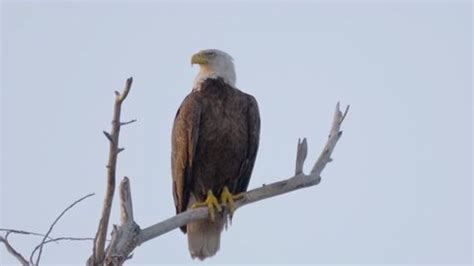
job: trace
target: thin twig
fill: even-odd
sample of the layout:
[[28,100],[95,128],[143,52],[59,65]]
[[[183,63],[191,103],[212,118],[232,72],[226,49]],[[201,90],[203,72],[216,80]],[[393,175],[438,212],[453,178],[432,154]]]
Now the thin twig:
[[341,124],[344,120],[349,110],[350,106],[351,105],[347,105],[345,110],[341,118],[340,122]]
[[114,142],[111,136],[111,134],[105,131],[103,131],[103,133],[109,141],[113,143]]
[[133,80],[133,77],[131,77],[127,79],[125,87],[122,93],[118,95],[119,101],[122,102],[125,100],[128,95],[129,91],[130,91]]
[[[14,229],[10,229],[0,228],[0,231],[3,232],[19,234],[26,235],[40,236],[42,237],[46,236],[44,234],[32,232],[21,230]],[[48,239],[53,239],[50,237],[48,237]]]
[[71,204],[65,209],[60,214],[51,225],[49,229],[45,235],[41,243],[40,244],[38,256],[34,265],[39,265],[39,262],[41,257],[44,244],[46,241],[49,235],[53,229],[56,224],[67,211],[72,208],[77,204],[85,199],[94,195],[94,193],[91,193],[77,200]]
[[[41,237],[45,237],[46,235],[44,234],[33,232],[23,230],[13,229],[4,228],[0,228],[0,232],[6,232],[6,236],[5,239],[7,239],[8,235],[11,234],[29,235]],[[68,237],[61,237],[55,238],[47,235],[47,239],[44,243],[44,245],[53,242],[58,242],[66,240],[73,241],[85,241],[89,240],[93,242],[94,238],[90,238]],[[33,257],[36,252],[40,247],[42,243],[38,245],[37,245],[30,255],[30,261],[32,265]]]
[[135,122],[137,122],[137,119],[132,119],[132,120],[125,122],[120,122],[121,127],[122,126],[134,123]]
[[60,237],[58,238],[53,238],[46,241],[36,246],[30,255],[30,262],[33,261],[34,254],[39,250],[42,245],[46,245],[46,244],[54,242],[67,241],[92,241],[95,239],[93,238],[86,238],[68,237]]

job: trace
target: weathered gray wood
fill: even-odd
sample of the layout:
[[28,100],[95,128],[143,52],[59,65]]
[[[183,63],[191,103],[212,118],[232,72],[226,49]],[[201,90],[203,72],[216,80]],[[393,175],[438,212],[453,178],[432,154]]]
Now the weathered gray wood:
[[106,265],[122,265],[125,260],[129,257],[129,255],[137,245],[138,243],[140,232],[140,227],[135,222],[133,216],[133,212],[131,192],[130,183],[128,178],[125,176],[121,183],[120,188],[121,212],[121,226],[114,226],[112,234],[112,238],[108,248],[107,247],[104,263]]
[[22,266],[29,266],[29,262],[16,250],[12,247],[8,241],[8,232],[7,235],[5,238],[2,236],[0,236],[0,242],[4,243],[5,246],[8,252],[18,260]]
[[114,110],[112,122],[112,128],[110,133],[104,131],[103,132],[109,141],[109,155],[107,167],[107,185],[102,212],[97,232],[95,238],[92,256],[88,259],[87,265],[94,265],[98,266],[103,264],[105,252],[104,248],[105,244],[113,198],[115,189],[116,169],[117,157],[120,152],[124,150],[123,148],[119,148],[119,140],[120,128],[122,125],[132,123],[130,122],[123,123],[120,121],[121,109],[122,104],[128,95],[133,81],[131,76],[126,82],[125,86],[122,93],[115,91],[115,96]]

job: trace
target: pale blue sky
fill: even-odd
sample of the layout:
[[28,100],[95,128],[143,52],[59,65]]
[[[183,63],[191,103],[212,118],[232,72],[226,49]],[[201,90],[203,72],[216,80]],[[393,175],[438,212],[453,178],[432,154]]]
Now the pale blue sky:
[[[1,166],[0,227],[46,232],[52,221],[68,204],[90,192],[98,193],[69,212],[53,231],[54,236],[93,236],[98,222],[104,190],[108,144],[101,131],[110,127],[114,90],[122,88],[126,78],[133,75],[135,82],[123,110],[123,120],[137,118],[139,122],[122,129],[121,143],[126,149],[119,157],[118,175],[131,177],[136,220],[143,228],[175,214],[171,191],[170,162],[170,130],[176,109],[191,87],[197,68],[190,68],[190,55],[203,48],[219,48],[235,57],[238,87],[257,97],[262,117],[261,144],[250,188],[289,177],[293,173],[297,138],[306,136],[309,141],[309,163],[313,163],[326,139],[336,102],[351,105],[351,110],[343,126],[344,134],[334,152],[334,161],[324,170],[321,185],[248,206],[237,212],[232,227],[223,234],[221,250],[209,263],[425,263],[472,263],[472,44],[471,5],[469,1],[392,1],[289,3],[210,2],[190,3],[153,2],[74,2],[35,3],[10,1],[2,3]],[[192,263],[187,250],[186,237],[177,230],[144,244],[135,251],[131,264]],[[43,257],[44,264],[83,264],[91,249],[91,243],[64,243],[47,245]],[[27,255],[40,238],[13,236],[10,241]],[[1,246],[1,265],[16,263]],[[118,224],[118,205],[116,200],[111,221]]]

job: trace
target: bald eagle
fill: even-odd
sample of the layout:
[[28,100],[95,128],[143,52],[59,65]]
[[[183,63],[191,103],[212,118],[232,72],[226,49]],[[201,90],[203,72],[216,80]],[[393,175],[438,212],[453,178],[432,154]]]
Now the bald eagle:
[[216,254],[220,246],[220,236],[227,218],[220,212],[222,203],[227,205],[231,216],[235,208],[234,200],[238,199],[239,193],[246,192],[255,161],[259,143],[260,127],[260,117],[257,103],[254,97],[241,91],[235,87],[236,76],[232,57],[225,52],[213,49],[200,51],[192,56],[191,64],[198,64],[200,68],[192,90],[183,101],[177,112],[174,122],[172,133],[172,159],[173,194],[177,214],[183,212],[190,208],[204,206],[209,207],[209,219],[191,223],[181,228],[182,232],[187,233],[189,251],[192,258],[198,258],[202,260]]

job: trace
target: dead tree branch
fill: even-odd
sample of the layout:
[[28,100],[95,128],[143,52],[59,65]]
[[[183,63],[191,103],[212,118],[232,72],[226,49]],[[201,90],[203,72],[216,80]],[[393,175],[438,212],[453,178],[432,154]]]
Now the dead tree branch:
[[49,240],[45,241],[38,245],[34,248],[30,255],[30,259],[31,265],[35,265],[32,262],[35,254],[41,247],[45,245],[53,242],[68,241],[92,241],[96,240],[94,238],[90,238],[84,237],[85,238],[75,237],[60,237],[58,238],[50,238]]
[[133,122],[126,122],[125,124],[120,122],[121,108],[123,102],[127,97],[132,85],[133,79],[131,76],[126,82],[125,87],[122,93],[115,91],[115,96],[114,110],[112,122],[112,128],[110,133],[103,131],[109,141],[109,155],[107,167],[107,186],[101,217],[95,238],[93,250],[93,254],[87,263],[90,265],[101,265],[104,260],[105,251],[104,250],[111,209],[115,188],[117,156],[124,149],[119,147],[119,135],[121,126]]
[[122,126],[134,123],[135,122],[137,122],[137,119],[132,119],[132,120],[125,122],[121,122],[120,125]]
[[27,260],[17,251],[12,247],[8,241],[8,234],[10,233],[7,233],[5,237],[1,236],[0,237],[0,242],[4,243],[5,246],[8,252],[14,256],[23,266],[28,266],[29,264]]
[[120,185],[121,216],[121,224],[119,227],[115,226],[112,233],[112,239],[107,250],[105,261],[105,265],[122,265],[124,261],[129,258],[131,253],[137,245],[139,240],[140,228],[135,222],[133,216],[133,212],[131,192],[129,178],[124,177]]
[[[66,212],[72,208],[77,204],[85,199],[94,195],[93,193],[87,195],[82,197],[71,204],[63,210],[60,214],[50,226],[48,231],[46,234],[42,234],[38,233],[21,230],[13,229],[8,229],[0,228],[0,231],[6,232],[5,237],[0,236],[0,242],[4,243],[6,247],[8,252],[14,256],[22,265],[34,265],[38,266],[41,257],[43,246],[48,243],[61,241],[65,240],[76,241],[93,240],[93,238],[62,237],[56,238],[51,238],[50,234],[56,224],[62,217]],[[8,240],[8,236],[11,234],[16,234],[37,236],[41,236],[42,240],[35,248],[32,252],[28,261],[18,252],[12,247]],[[34,256],[37,250],[40,250],[37,257],[36,262],[33,262]]]
[[48,240],[42,242],[34,248],[30,255],[29,261],[27,260],[18,252],[12,247],[7,238],[10,233],[16,233],[24,235],[45,236],[47,235],[17,230],[6,230],[2,229],[1,231],[7,231],[6,237],[0,236],[0,242],[4,243],[8,252],[18,259],[23,266],[38,265],[33,262],[33,259],[36,252],[45,245],[54,242],[56,243],[62,241],[93,241],[95,238],[79,237],[62,237],[54,238],[47,236]]
[[[121,207],[122,221],[119,227],[115,226],[112,235],[112,239],[107,250],[106,265],[122,265],[125,260],[129,257],[134,248],[152,239],[192,222],[202,219],[208,219],[208,209],[204,207],[195,209],[191,209],[177,215],[166,220],[140,230],[139,226],[133,221],[133,213],[129,180],[125,177],[121,184]],[[236,202],[236,207],[239,208],[248,204],[279,195],[303,188],[319,184],[321,180],[320,176],[326,165],[332,161],[331,155],[338,141],[342,135],[341,125],[350,107],[347,106],[344,113],[341,112],[339,103],[337,103],[332,125],[327,142],[318,159],[315,163],[310,173],[307,175],[303,173],[303,167],[308,151],[306,138],[298,141],[295,171],[295,175],[285,180],[260,187],[249,191],[244,194],[242,199]]]
[[91,193],[77,200],[71,204],[65,209],[60,214],[51,225],[48,231],[43,238],[42,242],[39,245],[39,250],[37,258],[35,264],[33,264],[33,252],[30,258],[30,261],[32,265],[38,265],[42,254],[43,247],[45,243],[53,229],[56,224],[68,210],[72,208],[77,204],[85,199],[94,195],[94,193]]
[[[12,229],[0,228],[0,232],[5,232],[9,234],[12,233],[24,235],[28,235],[39,236],[43,237],[46,235],[44,234],[43,234],[32,232],[22,230]],[[53,239],[50,237],[48,237],[48,239]]]
[[[94,239],[95,238],[85,237],[60,237],[56,238],[43,234],[21,230],[0,228],[0,232],[6,232],[6,236],[10,234],[15,234],[26,235],[42,237],[47,237],[47,240],[37,245],[31,253],[30,256],[30,263],[32,264],[26,264],[29,265],[33,265],[33,261],[34,255],[39,249],[42,245],[45,245],[53,242],[68,241],[93,241]],[[6,237],[1,237],[0,235],[0,238],[4,239],[0,239],[1,242],[3,242],[8,238]],[[7,245],[7,249],[8,251],[8,247]]]

